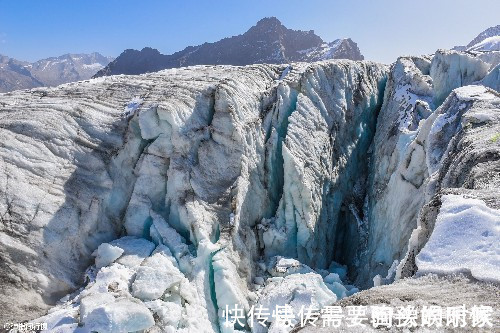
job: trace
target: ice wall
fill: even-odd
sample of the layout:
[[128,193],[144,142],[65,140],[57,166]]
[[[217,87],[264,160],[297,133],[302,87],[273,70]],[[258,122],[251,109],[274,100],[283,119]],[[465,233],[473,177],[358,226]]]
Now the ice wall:
[[[424,122],[423,131],[427,135],[426,154],[426,164],[430,174],[425,191],[426,203],[419,212],[416,229],[411,233],[407,253],[398,268],[397,277],[410,277],[419,270],[415,258],[426,244],[433,231],[437,219],[459,226],[460,220],[466,219],[469,224],[477,220],[476,227],[490,223],[496,219],[488,215],[496,216],[500,207],[500,194],[498,184],[498,168],[500,161],[500,145],[495,139],[500,127],[500,117],[498,110],[500,99],[498,92],[483,86],[472,85],[455,89],[436,112]],[[463,253],[448,256],[448,260],[456,264],[455,271],[470,272],[476,269],[466,263],[460,258],[475,241],[475,227],[457,227],[458,233],[445,237],[433,236],[434,247],[436,238],[443,242],[452,237],[457,244],[465,237],[469,238],[470,245],[463,244]],[[497,243],[495,233],[483,230],[479,233],[484,241]],[[494,252],[486,250],[481,253],[482,258],[477,261],[496,260]],[[476,277],[481,276],[483,280],[495,280],[497,275],[485,273],[481,275],[474,272]],[[433,265],[434,272],[439,273],[452,271],[443,266]],[[472,202],[476,208],[469,210],[474,213],[462,213]],[[454,203],[441,206],[446,198],[454,198]],[[459,205],[461,209],[450,209],[457,201],[464,203]],[[485,206],[481,213],[474,209]],[[476,250],[480,250],[482,246],[477,245]],[[428,266],[427,271],[433,271]],[[422,253],[422,259],[426,253]],[[423,267],[422,272],[426,271]]]
[[[42,154],[51,173],[60,177],[66,187],[60,191],[52,212],[41,217],[42,235],[31,234],[29,244],[48,245],[55,250],[37,258],[27,274],[22,271],[28,262],[13,260],[15,246],[2,247],[3,255],[14,270],[13,279],[38,276],[55,285],[53,297],[44,301],[49,304],[81,283],[82,272],[91,262],[91,254],[95,249],[96,263],[88,272],[86,288],[71,297],[58,311],[73,318],[67,325],[98,323],[93,329],[113,331],[143,329],[152,323],[148,311],[160,316],[167,311],[180,311],[180,319],[171,323],[168,317],[155,323],[175,328],[210,332],[222,330],[223,311],[226,306],[241,305],[246,313],[268,283],[284,278],[291,293],[302,284],[303,278],[283,276],[282,272],[291,269],[291,275],[304,273],[282,263],[294,259],[315,277],[315,287],[324,292],[323,302],[332,302],[355,291],[347,282],[346,268],[331,261],[349,264],[358,245],[345,240],[358,236],[367,168],[366,154],[374,134],[376,117],[381,104],[387,72],[386,66],[368,62],[330,61],[313,64],[296,64],[292,66],[198,67],[166,71],[139,77],[115,77],[39,90],[41,100],[32,99],[29,92],[8,93],[2,112],[17,120],[5,122],[25,136],[29,121],[28,111],[36,109],[35,121],[45,121],[46,114],[54,118],[56,133],[46,133],[46,127],[36,125],[61,159],[54,159],[51,153]],[[17,157],[10,163],[19,166],[30,162],[37,143],[29,138],[26,156]],[[12,149],[4,152],[4,161],[14,155],[25,142],[4,129],[2,135],[11,135]],[[142,324],[136,327],[114,311],[114,307],[129,308]],[[34,282],[35,288],[25,287],[33,297],[49,294],[46,284]],[[35,179],[29,182],[34,189],[45,178],[39,165],[29,169]],[[37,200],[27,192],[19,195],[37,210]],[[4,181],[11,186],[18,186],[26,174],[23,170],[18,178]],[[20,98],[26,100],[17,113],[14,106]],[[65,174],[57,170],[57,165],[69,166]],[[197,325],[186,318],[196,312]],[[64,99],[71,98],[71,104],[65,106]],[[10,192],[4,192],[7,197],[17,198]],[[317,302],[312,293],[308,302]],[[4,293],[14,293],[14,286]],[[18,226],[30,224],[23,220]]]
[[[287,121],[285,133],[280,138],[280,124],[273,120],[271,138],[271,154],[275,155],[281,153],[282,165],[278,165],[278,178],[282,174],[283,190],[275,215],[262,221],[259,226],[262,247],[266,256],[279,255],[294,257],[315,268],[327,268],[333,259],[349,265],[354,259],[357,248],[357,236],[362,231],[349,207],[362,212],[364,184],[367,174],[367,151],[374,135],[376,115],[381,104],[382,93],[385,82],[385,72],[383,67],[345,66],[337,65],[308,69],[298,83],[297,92],[291,93],[294,99],[292,112]],[[275,107],[278,115],[291,106],[290,100],[279,100]],[[283,142],[281,150],[276,146]]]
[[[456,101],[453,94],[444,101],[454,88],[469,84],[482,79],[493,81],[495,67],[487,74],[491,66],[472,55],[449,51],[438,51],[435,55],[427,57],[402,57],[392,66],[384,98],[384,103],[378,119],[373,148],[373,161],[371,165],[366,210],[369,226],[368,239],[362,260],[358,269],[357,283],[361,286],[370,286],[375,276],[385,277],[391,266],[399,263],[407,254],[408,249],[407,242],[418,223],[422,207],[433,203],[432,197],[438,190],[433,174],[444,171],[440,161],[446,147],[461,131],[447,128],[446,123],[456,124],[461,121],[463,113],[467,111],[474,98],[469,98],[469,102],[463,103]],[[385,278],[388,283],[396,274],[391,274]],[[459,185],[444,185],[439,182],[443,187],[454,187]],[[461,171],[464,178],[468,170]],[[406,264],[400,263],[400,269]],[[482,99],[479,93],[477,100]]]

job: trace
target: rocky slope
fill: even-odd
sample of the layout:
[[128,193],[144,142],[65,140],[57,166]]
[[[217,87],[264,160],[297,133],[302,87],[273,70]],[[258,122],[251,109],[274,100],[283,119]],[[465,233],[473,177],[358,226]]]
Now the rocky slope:
[[196,65],[244,65],[264,63],[273,64],[281,64],[302,61],[310,62],[329,59],[341,59],[364,60],[357,45],[349,38],[335,40],[330,43],[326,43],[312,31],[297,31],[288,29],[277,19],[273,17],[260,20],[257,24],[241,35],[225,38],[217,42],[188,47],[171,55],[161,55],[157,49],[145,48],[140,51],[136,50],[126,50],[110,64],[98,72],[95,77],[123,74],[139,74],[158,71],[164,69]]
[[[224,310],[237,304],[247,316],[252,305],[268,307],[289,304],[297,314],[302,306],[324,307],[363,289],[392,282],[396,278],[466,272],[474,279],[498,283],[496,255],[498,251],[500,129],[498,68],[476,55],[441,50],[431,57],[402,57],[391,67],[370,62],[342,60],[287,65],[219,66],[196,66],[137,76],[112,76],[50,88],[41,88],[0,95],[0,192],[1,196],[0,263],[1,322],[38,317],[65,295],[47,315],[35,321],[49,323],[49,330],[116,332],[147,330],[154,332],[232,332],[238,330],[260,332],[291,331],[270,320],[265,326],[244,320],[225,327]],[[410,303],[412,290],[400,282],[387,290],[387,300],[395,295]],[[367,300],[376,298],[377,288],[363,292]],[[462,233],[449,233],[460,220]],[[458,251],[441,251],[444,242]],[[451,280],[450,285],[470,284]]]
[[92,53],[90,54],[69,54],[40,60],[33,63],[24,62],[0,55],[0,92],[7,92],[22,89],[28,89],[43,86],[55,86],[65,83],[90,79],[97,71],[101,69],[115,58],[105,57],[98,53]]

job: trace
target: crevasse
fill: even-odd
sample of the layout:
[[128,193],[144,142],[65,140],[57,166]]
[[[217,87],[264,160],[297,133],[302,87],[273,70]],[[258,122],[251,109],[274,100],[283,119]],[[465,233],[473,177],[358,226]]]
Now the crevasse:
[[[49,221],[44,231],[46,239],[55,239],[74,256],[89,259],[73,270],[77,272],[90,264],[87,283],[60,303],[44,320],[53,326],[76,330],[78,326],[100,331],[133,331],[155,327],[172,331],[221,332],[247,331],[264,332],[277,330],[272,319],[265,327],[247,320],[252,306],[291,305],[297,312],[301,305],[328,305],[363,288],[371,287],[374,276],[378,284],[391,282],[395,277],[415,274],[414,252],[426,244],[418,229],[421,210],[444,184],[439,177],[449,144],[461,128],[457,124],[472,105],[465,93],[448,97],[454,88],[489,76],[487,65],[464,54],[440,52],[433,57],[403,57],[390,67],[369,62],[334,61],[286,66],[261,65],[244,67],[204,66],[160,72],[132,78],[114,77],[77,85],[78,89],[108,91],[110,105],[125,105],[126,119],[117,120],[112,131],[96,132],[105,144],[82,147],[71,176],[75,185],[65,192],[76,193],[57,207],[74,227],[75,243],[60,241],[57,221]],[[77,274],[67,272],[63,265],[72,261],[50,251],[42,261],[57,263],[49,268],[31,268],[55,283],[53,299],[82,283]],[[97,177],[87,171],[83,162],[100,162],[107,181],[100,191],[91,192]],[[227,326],[224,310],[239,305],[244,321]],[[94,101],[79,101],[69,109],[89,108],[98,114],[105,108]],[[47,105],[59,105],[64,98],[56,91]],[[85,228],[87,218],[92,221],[92,228]],[[130,101],[136,101],[131,112]],[[105,138],[115,131],[113,138]]]

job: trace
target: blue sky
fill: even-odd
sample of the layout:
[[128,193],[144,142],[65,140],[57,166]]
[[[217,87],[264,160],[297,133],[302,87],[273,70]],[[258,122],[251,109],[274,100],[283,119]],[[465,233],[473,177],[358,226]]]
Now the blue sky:
[[500,0],[369,0],[364,1],[306,0],[251,0],[213,0],[209,1],[153,0],[132,1],[128,0],[42,0],[0,0],[0,53],[22,60],[32,61],[61,54],[97,51],[105,55],[117,56],[126,48],[141,49],[146,46],[157,48],[163,53],[172,53],[187,46],[216,41],[224,37],[241,34],[263,17],[276,16],[290,29],[313,30],[327,42],[340,37],[350,37],[356,42],[367,59],[388,63],[393,62],[398,55],[431,53],[439,48],[465,44],[486,28],[500,23]]

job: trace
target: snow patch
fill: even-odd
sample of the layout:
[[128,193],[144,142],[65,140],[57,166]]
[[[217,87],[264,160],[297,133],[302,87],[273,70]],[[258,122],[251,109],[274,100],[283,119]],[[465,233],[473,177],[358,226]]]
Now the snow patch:
[[500,231],[500,211],[488,207],[483,200],[464,198],[463,196],[450,194],[442,196],[442,205],[433,231],[428,242],[416,258],[416,262],[419,274],[433,273],[442,274],[450,274],[462,272],[469,272],[474,278],[485,281],[500,282]]
[[458,98],[463,101],[484,100],[492,100],[496,98],[494,94],[489,91],[489,89],[484,86],[480,85],[470,85],[455,89],[454,91],[457,97]]
[[[102,64],[98,63],[93,63],[91,64],[84,64],[82,67],[85,69],[94,70],[98,70],[104,67]],[[74,60],[76,60],[75,58]]]
[[124,108],[123,115],[124,117],[128,118],[134,115],[143,103],[143,99],[137,96],[136,96],[129,102],[127,104]]

